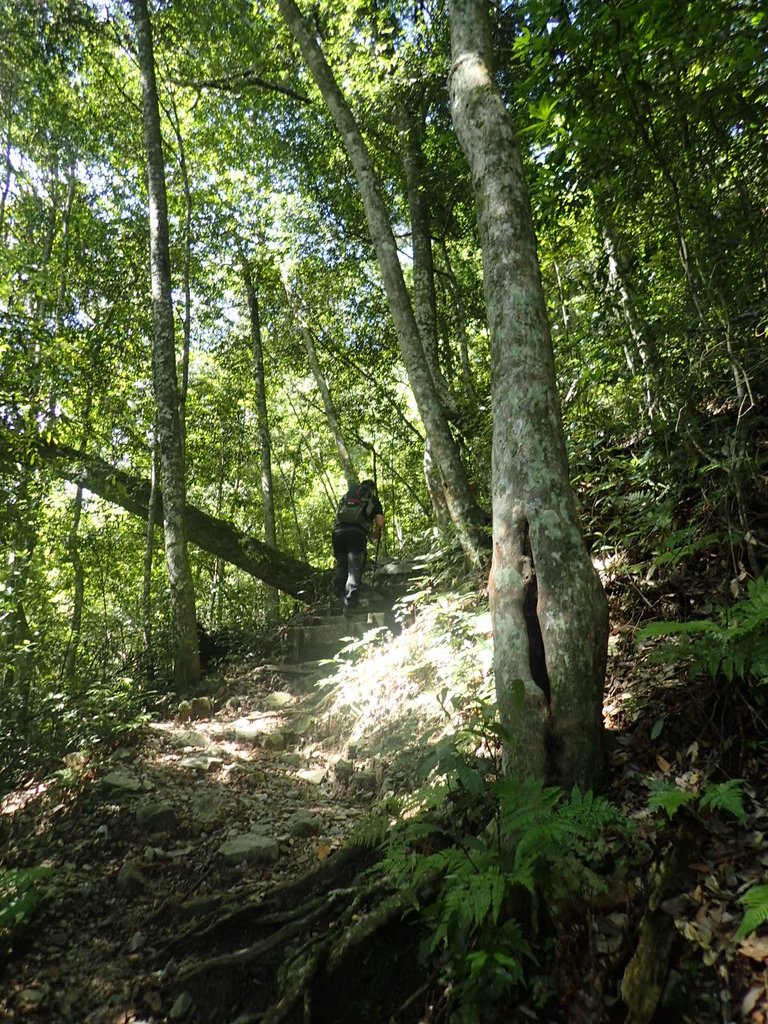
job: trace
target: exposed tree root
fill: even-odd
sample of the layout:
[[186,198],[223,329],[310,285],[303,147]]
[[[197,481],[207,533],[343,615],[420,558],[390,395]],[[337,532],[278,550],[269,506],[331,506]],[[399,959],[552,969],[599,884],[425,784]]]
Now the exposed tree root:
[[193,997],[195,1008],[191,1019],[220,1024],[249,1021],[265,1024],[344,1024],[361,1021],[416,1021],[425,980],[416,967],[417,928],[404,920],[412,904],[408,898],[365,873],[377,854],[366,847],[349,847],[307,876],[279,887],[258,902],[254,900],[236,909],[226,906],[166,944],[158,958],[185,956],[185,961],[177,966],[173,959],[162,973],[162,984],[170,1002],[184,991]]

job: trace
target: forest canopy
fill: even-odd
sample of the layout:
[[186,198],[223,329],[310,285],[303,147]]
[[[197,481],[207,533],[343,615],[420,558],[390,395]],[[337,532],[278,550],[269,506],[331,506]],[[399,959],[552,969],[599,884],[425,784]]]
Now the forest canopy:
[[[443,4],[315,2],[306,21],[368,154],[416,327],[427,390],[441,416],[439,435],[415,387],[359,179],[362,173],[286,23],[285,4],[185,0],[149,4],[164,165],[179,426],[187,506],[204,518],[189,530],[189,565],[198,620],[208,629],[263,636],[308,596],[320,593],[332,559],[328,534],[338,498],[351,474],[375,477],[387,516],[386,553],[399,557],[455,540],[471,547],[483,520],[441,463],[436,482],[428,460],[455,444],[473,502],[491,511],[494,363],[473,181],[453,127],[447,83],[452,61],[449,18]],[[564,437],[582,526],[594,559],[632,566],[726,551],[734,591],[762,573],[765,560],[765,439],[768,163],[765,138],[767,13],[758,2],[530,2],[496,4],[491,11],[494,83],[517,130],[551,335]],[[59,751],[108,731],[123,711],[141,707],[145,688],[171,685],[173,592],[159,542],[158,411],[153,377],[153,316],[142,82],[132,5],[104,0],[0,0],[0,267],[0,522],[4,539],[0,605],[4,780],[25,768],[30,750]],[[120,500],[131,481],[141,483],[146,515]],[[238,548],[251,543],[252,562],[235,557],[217,530]],[[89,465],[103,472],[101,487],[81,470]]]

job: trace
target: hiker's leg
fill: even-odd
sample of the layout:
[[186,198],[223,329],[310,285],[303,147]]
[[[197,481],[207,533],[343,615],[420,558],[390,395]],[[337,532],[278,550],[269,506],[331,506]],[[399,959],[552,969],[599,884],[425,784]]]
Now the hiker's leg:
[[348,572],[347,559],[347,549],[344,539],[344,534],[340,531],[334,531],[332,535],[332,542],[335,559],[335,567],[333,585],[336,596],[340,599],[344,599],[345,595]]
[[348,544],[347,565],[348,572],[346,582],[345,601],[346,607],[354,607],[359,601],[359,590],[365,558],[366,544],[366,536],[359,530],[359,536],[350,537]]

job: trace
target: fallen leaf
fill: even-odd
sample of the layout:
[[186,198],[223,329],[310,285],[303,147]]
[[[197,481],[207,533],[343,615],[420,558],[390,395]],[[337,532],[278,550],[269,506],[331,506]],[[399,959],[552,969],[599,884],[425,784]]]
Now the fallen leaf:
[[768,960],[768,936],[751,937],[744,940],[739,946],[739,952],[744,956],[757,961],[764,961]]
[[742,1016],[747,1016],[754,1009],[761,998],[766,996],[766,989],[765,985],[755,985],[747,992],[742,1001],[741,1008]]
[[320,845],[316,847],[316,856],[319,861],[323,861],[329,857],[332,851],[332,847],[329,845]]
[[671,770],[671,766],[669,762],[661,755],[656,755],[656,761],[658,766],[662,772],[667,773]]

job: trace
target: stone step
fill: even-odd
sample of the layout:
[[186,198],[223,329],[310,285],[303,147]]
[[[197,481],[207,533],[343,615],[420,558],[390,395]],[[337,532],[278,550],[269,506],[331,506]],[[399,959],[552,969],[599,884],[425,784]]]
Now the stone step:
[[321,658],[332,658],[351,641],[362,638],[368,630],[383,626],[388,627],[387,615],[383,613],[362,613],[352,616],[333,616],[317,622],[289,627],[286,634],[288,642],[290,662],[295,664]]
[[393,626],[395,622],[393,613],[386,609],[374,611],[359,610],[351,613],[333,612],[329,615],[319,615],[312,618],[312,620],[301,625],[316,626],[333,625],[343,621],[350,623],[362,623],[371,626]]

